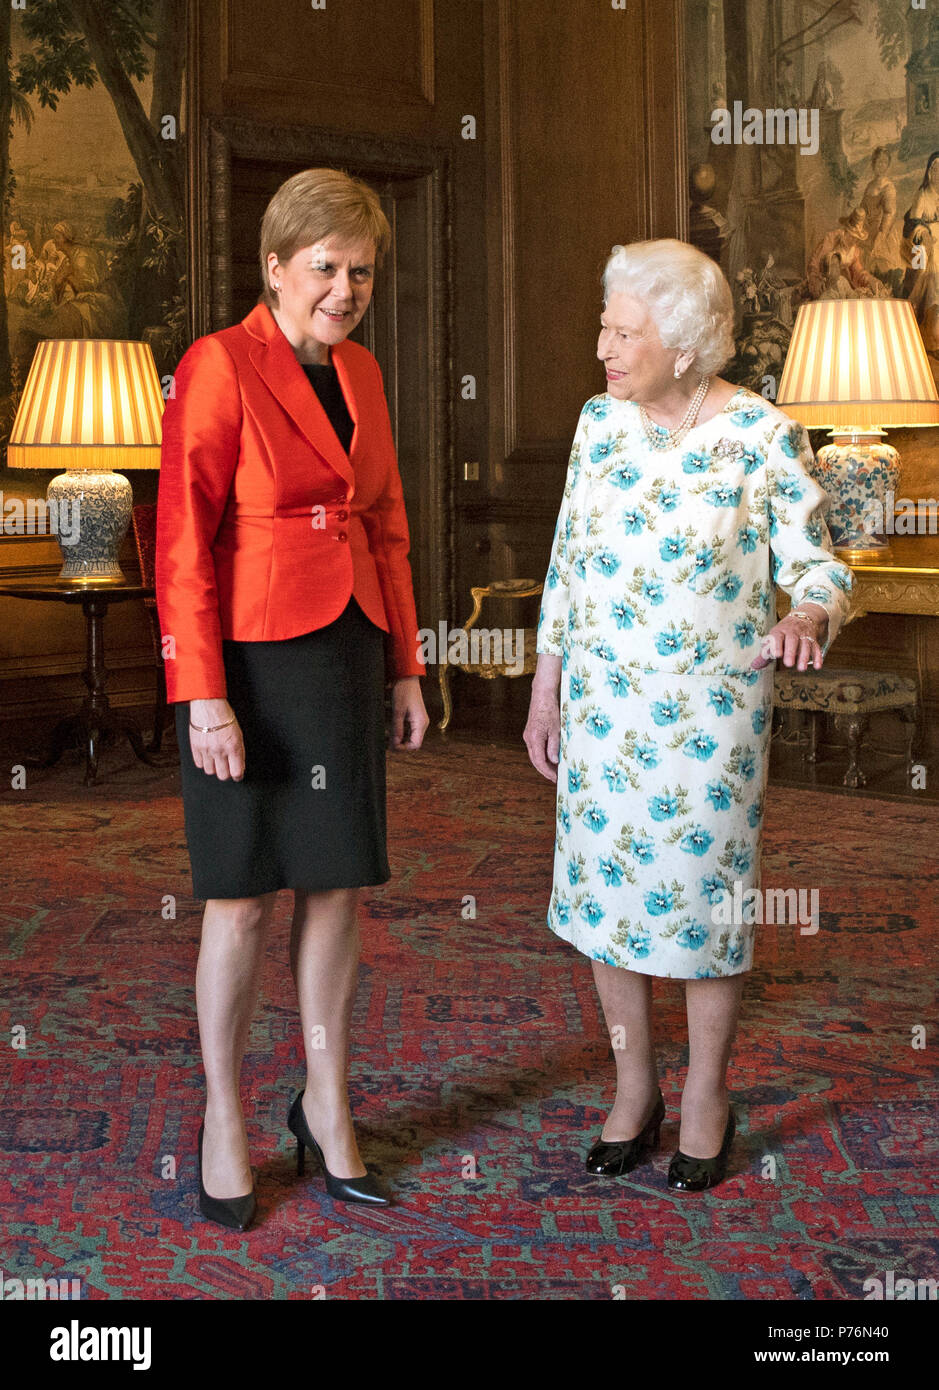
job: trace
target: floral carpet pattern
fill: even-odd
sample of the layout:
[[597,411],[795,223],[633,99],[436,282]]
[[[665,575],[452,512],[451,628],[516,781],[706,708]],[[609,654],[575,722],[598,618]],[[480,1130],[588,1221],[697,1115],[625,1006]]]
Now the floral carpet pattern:
[[260,1203],[256,1225],[242,1235],[205,1223],[198,1210],[195,1152],[203,1092],[193,987],[203,904],[192,899],[173,746],[157,770],[113,750],[98,788],[83,788],[77,763],[30,774],[28,787],[0,795],[4,851],[2,1029],[10,1044],[0,1076],[0,1270],[5,1278],[80,1278],[82,1299],[177,1299],[834,1300],[862,1298],[867,1278],[933,1277],[939,1269],[935,985],[939,963],[939,808],[774,787],[767,792],[763,887],[819,888],[819,931],[760,926],[729,1081],[739,1123],[728,1179],[711,1194],[670,1193],[665,1185],[688,1049],[681,982],[655,981],[658,1053],[668,1114],[654,1159],[621,1180],[588,1176],[582,1162],[612,1100],[614,1069],[587,960],[546,928],[554,833],[554,789],[530,767],[523,747],[432,735],[420,754],[388,754],[390,883],[362,892],[362,963],[353,1037],[352,1094],[361,1150],[396,1198],[388,1209],[333,1205],[314,1169],[297,1179],[285,1113],[304,1075],[287,949],[291,895],[281,894],[242,1083]]

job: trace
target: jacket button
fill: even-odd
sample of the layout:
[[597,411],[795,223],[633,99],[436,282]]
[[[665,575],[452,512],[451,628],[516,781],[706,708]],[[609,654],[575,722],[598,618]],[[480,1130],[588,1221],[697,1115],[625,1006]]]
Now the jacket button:
[[344,510],[337,511],[337,519],[341,521],[348,519],[348,511]]
[[340,531],[337,535],[337,539],[341,542],[347,541],[347,533],[344,531]]

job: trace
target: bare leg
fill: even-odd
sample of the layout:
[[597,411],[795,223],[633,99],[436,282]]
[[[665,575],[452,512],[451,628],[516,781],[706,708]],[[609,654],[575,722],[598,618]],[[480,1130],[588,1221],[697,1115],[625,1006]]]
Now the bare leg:
[[607,1026],[613,1043],[617,1075],[616,1097],[600,1136],[606,1142],[624,1141],[635,1137],[648,1119],[656,1100],[659,1084],[652,1035],[652,980],[650,976],[595,960],[591,963]]
[[342,889],[311,893],[296,892],[291,937],[291,967],[297,988],[307,1069],[303,1108],[309,1129],[321,1148],[328,1169],[335,1177],[363,1177],[367,1172],[357,1146],[349,1103],[347,1082],[350,1023],[356,988],[359,945],[358,912],[358,889]]
[[681,1102],[681,1123],[679,1149],[691,1157],[710,1158],[719,1152],[726,1124],[729,1100],[726,1082],[726,1073],[735,1033],[744,979],[744,974],[716,979],[686,980],[686,1003],[689,1039],[689,1065]]
[[197,1010],[206,1088],[205,1128],[203,1146],[203,1183],[209,1195],[222,1198],[245,1195],[253,1186],[240,1092],[240,1074],[252,1016],[256,1005],[266,942],[276,896],[274,892],[256,898],[207,900],[196,977]]

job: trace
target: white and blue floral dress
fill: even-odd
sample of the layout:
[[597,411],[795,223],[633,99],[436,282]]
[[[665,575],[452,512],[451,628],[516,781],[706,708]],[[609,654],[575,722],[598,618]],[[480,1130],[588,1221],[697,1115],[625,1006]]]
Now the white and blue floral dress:
[[806,470],[813,457],[805,429],[755,393],[741,388],[717,415],[693,428],[677,447],[656,452],[645,437],[636,404],[601,394],[586,402],[577,425],[541,606],[536,650],[562,657],[555,859],[548,927],[585,954],[613,965],[660,977],[701,978],[738,974],[752,968],[754,925],[722,925],[713,905],[734,891],[760,887],[760,848],[772,712],[774,664],[751,670],[762,637],[776,622],[774,585],[829,612],[828,648],[849,611],[853,574],[832,553],[825,518],[829,498]]

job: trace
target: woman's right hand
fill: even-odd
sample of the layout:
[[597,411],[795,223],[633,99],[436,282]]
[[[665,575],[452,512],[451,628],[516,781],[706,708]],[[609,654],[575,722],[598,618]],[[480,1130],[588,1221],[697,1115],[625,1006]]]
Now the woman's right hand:
[[[216,775],[221,780],[243,780],[245,757],[242,732],[231,706],[225,698],[190,701],[190,746],[195,764],[209,775]],[[193,724],[203,727],[224,724],[228,726],[211,733],[202,733],[191,727]]]
[[523,736],[531,762],[544,777],[556,783],[560,741],[560,719],[558,690],[561,671],[561,658],[539,653],[536,672],[533,679],[529,713]]

